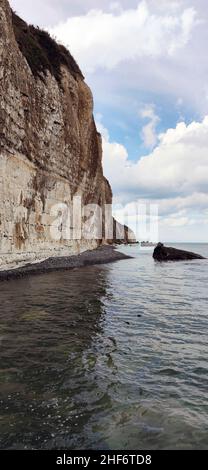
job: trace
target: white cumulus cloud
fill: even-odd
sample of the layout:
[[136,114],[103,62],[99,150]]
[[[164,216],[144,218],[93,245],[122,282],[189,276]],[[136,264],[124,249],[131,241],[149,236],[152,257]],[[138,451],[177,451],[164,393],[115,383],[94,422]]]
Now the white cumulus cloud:
[[[159,143],[155,149],[148,155],[141,158],[135,163],[129,160],[126,148],[121,144],[110,142],[109,137],[104,135],[103,143],[104,157],[104,169],[107,176],[111,181],[116,193],[134,195],[141,197],[158,198],[167,197],[184,197],[194,193],[208,193],[208,115],[200,122],[193,122],[187,126],[184,122],[179,123],[174,129],[169,129],[163,134],[159,135]],[[101,126],[100,130],[102,134]]]
[[122,10],[118,13],[117,11],[106,12],[100,9],[91,10],[85,15],[70,17],[65,21],[61,22],[50,30],[53,35],[67,46],[78,61],[85,72],[92,72],[99,68],[113,69],[124,61],[135,60],[142,57],[146,57],[157,58],[163,56],[173,56],[177,50],[183,48],[188,42],[196,20],[196,10],[192,7],[186,8],[177,13],[167,8],[167,12],[157,14],[150,11],[147,2],[144,0],[139,2],[136,8]]
[[106,131],[99,115],[98,128],[103,136],[104,171],[112,186],[116,202],[121,203],[131,212],[135,211],[135,202],[157,204],[159,208],[159,214],[162,218],[162,224],[169,227],[198,226],[198,235],[201,234],[199,224],[208,230],[207,222],[208,206],[208,115],[200,122],[193,122],[187,126],[184,122],[179,123],[174,129],[169,129],[159,136],[159,142],[157,146],[152,152],[135,162],[129,160],[126,148],[121,144],[110,141],[109,135]]
[[160,119],[155,112],[154,105],[147,105],[141,110],[140,115],[142,119],[146,119],[149,121],[142,129],[141,136],[144,144],[147,148],[151,148],[155,146],[158,140],[157,135],[156,129],[158,122],[159,124]]

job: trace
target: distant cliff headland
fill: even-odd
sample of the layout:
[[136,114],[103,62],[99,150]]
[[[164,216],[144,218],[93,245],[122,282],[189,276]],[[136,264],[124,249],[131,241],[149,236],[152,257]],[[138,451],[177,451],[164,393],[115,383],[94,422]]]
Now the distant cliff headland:
[[[18,262],[24,263],[56,256],[65,256],[75,254],[115,240],[115,232],[112,239],[102,230],[100,237],[65,237],[66,225],[61,218],[66,208],[71,208],[74,197],[80,197],[84,206],[95,205],[103,209],[102,214],[106,213],[104,207],[112,204],[112,191],[109,183],[103,175],[102,162],[102,144],[101,137],[96,128],[93,115],[93,97],[78,66],[68,50],[54,41],[47,32],[28,25],[12,11],[7,0],[1,0],[0,7],[0,265],[4,267]],[[123,238],[125,242],[134,237],[133,233],[125,226]],[[72,231],[76,216],[70,219],[70,229]],[[60,235],[56,237],[51,236],[54,227]],[[106,216],[102,215],[102,223]]]

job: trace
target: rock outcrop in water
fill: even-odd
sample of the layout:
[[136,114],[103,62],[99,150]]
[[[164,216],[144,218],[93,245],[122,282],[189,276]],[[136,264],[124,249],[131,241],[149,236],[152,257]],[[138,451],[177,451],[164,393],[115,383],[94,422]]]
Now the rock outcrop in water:
[[101,136],[97,131],[93,116],[93,98],[80,70],[72,56],[64,47],[57,44],[46,32],[28,25],[12,12],[7,0],[0,0],[0,265],[6,266],[10,263],[38,260],[49,257],[75,254],[88,249],[96,248],[103,240],[90,240],[66,239],[62,233],[64,227],[60,226],[61,235],[59,240],[51,239],[50,230],[55,218],[52,208],[61,203],[71,207],[73,196],[81,196],[83,205],[96,204],[101,207],[112,202],[112,193],[110,185],[103,175],[102,162],[102,149]]
[[186,260],[201,259],[205,259],[201,255],[187,251],[182,250],[170,247],[165,247],[162,243],[158,243],[153,253],[153,258],[158,261],[179,261]]

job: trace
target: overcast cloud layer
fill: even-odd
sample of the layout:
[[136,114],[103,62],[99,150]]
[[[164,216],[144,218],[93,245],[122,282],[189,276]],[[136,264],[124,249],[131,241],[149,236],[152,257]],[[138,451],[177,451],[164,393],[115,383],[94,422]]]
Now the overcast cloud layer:
[[104,170],[111,183],[116,201],[128,206],[132,218],[130,222],[134,227],[135,217],[134,200],[151,201],[159,204],[161,238],[166,239],[207,241],[208,231],[208,86],[207,82],[208,70],[206,47],[208,40],[208,5],[206,0],[148,0],[144,1],[76,0],[50,0],[33,2],[29,0],[12,0],[11,4],[27,21],[46,27],[55,36],[68,47],[81,67],[92,90],[95,98],[96,118],[100,130],[103,136]]

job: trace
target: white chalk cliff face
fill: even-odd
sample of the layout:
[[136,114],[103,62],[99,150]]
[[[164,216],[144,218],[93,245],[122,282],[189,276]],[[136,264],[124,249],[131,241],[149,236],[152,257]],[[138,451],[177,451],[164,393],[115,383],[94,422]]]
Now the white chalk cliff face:
[[93,116],[93,100],[92,95],[77,65],[69,53],[49,38],[47,34],[28,26],[12,13],[7,0],[0,0],[0,270],[13,264],[38,260],[52,256],[68,255],[95,248],[100,242],[95,240],[67,240],[62,236],[56,242],[51,235],[51,227],[54,222],[54,217],[51,213],[52,207],[59,203],[71,204],[74,195],[82,196],[83,204],[98,204],[102,207],[105,203],[110,204],[112,200],[112,193],[109,184],[103,175],[102,164],[102,149],[101,138],[96,129]]

